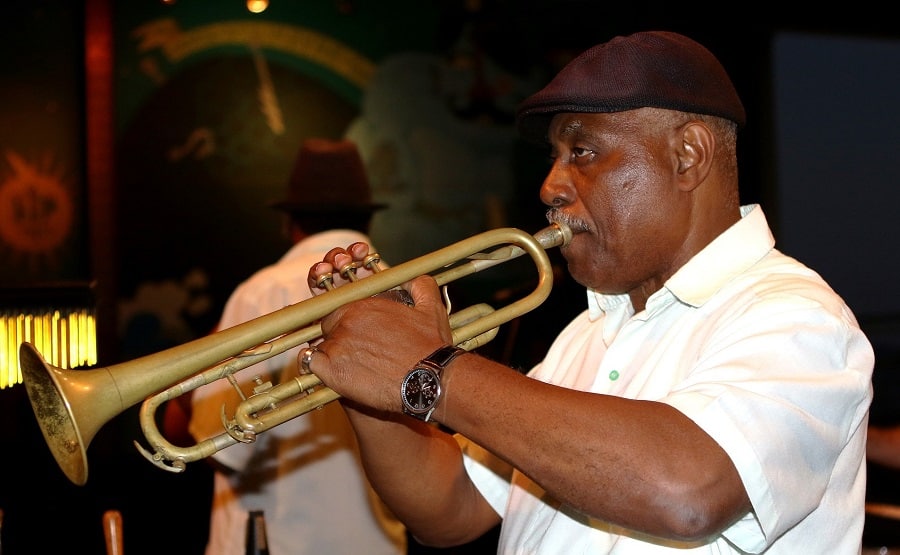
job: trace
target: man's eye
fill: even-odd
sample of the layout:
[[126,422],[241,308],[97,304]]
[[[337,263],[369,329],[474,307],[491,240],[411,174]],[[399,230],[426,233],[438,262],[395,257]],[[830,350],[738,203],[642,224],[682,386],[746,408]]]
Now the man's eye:
[[594,151],[580,147],[576,147],[572,149],[573,156],[577,158],[589,155]]

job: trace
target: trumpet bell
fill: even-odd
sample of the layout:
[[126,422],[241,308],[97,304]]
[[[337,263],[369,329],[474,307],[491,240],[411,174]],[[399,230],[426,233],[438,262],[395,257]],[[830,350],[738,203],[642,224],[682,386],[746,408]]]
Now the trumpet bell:
[[91,384],[76,384],[69,372],[46,363],[32,344],[22,343],[19,352],[23,380],[36,418],[45,440],[59,466],[70,480],[82,486],[87,480],[87,462],[86,447],[91,438],[84,440],[79,428],[74,424],[77,420],[84,427],[82,415],[76,417],[73,413],[74,407],[85,406],[77,402],[73,405],[67,390],[81,391],[95,389]]

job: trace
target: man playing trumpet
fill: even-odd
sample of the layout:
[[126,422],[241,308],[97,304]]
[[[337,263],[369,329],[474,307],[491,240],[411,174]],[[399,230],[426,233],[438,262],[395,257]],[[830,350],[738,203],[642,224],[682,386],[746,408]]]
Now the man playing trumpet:
[[[525,138],[549,142],[553,163],[539,193],[551,220],[565,223],[575,234],[562,250],[573,278],[587,288],[587,309],[570,322],[527,376],[479,355],[456,349],[438,287],[427,275],[404,284],[415,306],[374,298],[343,305],[322,321],[323,341],[303,354],[304,365],[340,395],[358,438],[366,472],[381,497],[419,541],[440,547],[465,543],[501,522],[499,553],[742,553],[859,553],[864,517],[866,423],[871,396],[872,349],[846,304],[815,272],[777,250],[761,206],[739,203],[736,133],[745,120],[744,108],[724,68],[706,48],[677,33],[649,32],[611,39],[574,59],[542,90],[524,101],[517,112],[517,126]],[[366,244],[333,250],[308,272],[311,289],[321,276],[366,253]]]

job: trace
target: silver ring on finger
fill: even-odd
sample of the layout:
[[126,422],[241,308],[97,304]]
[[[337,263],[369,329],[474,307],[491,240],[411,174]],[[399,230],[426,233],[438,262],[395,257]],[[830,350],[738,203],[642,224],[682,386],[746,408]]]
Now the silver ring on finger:
[[307,374],[312,373],[310,366],[311,361],[314,354],[319,351],[318,347],[313,346],[306,349],[302,352],[300,359],[300,365],[302,370]]

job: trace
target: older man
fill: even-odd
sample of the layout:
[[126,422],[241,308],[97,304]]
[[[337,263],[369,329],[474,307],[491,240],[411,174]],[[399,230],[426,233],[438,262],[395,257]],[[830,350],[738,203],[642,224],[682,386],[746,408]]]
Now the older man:
[[[587,309],[571,322],[527,376],[481,356],[456,349],[437,285],[429,276],[405,284],[416,306],[369,298],[340,308],[323,320],[324,341],[305,354],[306,365],[342,396],[358,437],[366,470],[380,495],[420,541],[449,546],[477,536],[502,520],[500,553],[859,553],[864,516],[866,426],[871,398],[872,349],[848,307],[818,274],[778,250],[761,207],[739,205],[736,135],[746,111],[723,67],[707,49],[681,34],[643,31],[586,50],[518,109],[518,126],[524,137],[549,142],[553,163],[539,193],[551,220],[566,223],[575,234],[563,251],[571,275],[587,289]],[[310,283],[365,248],[336,249],[309,270]],[[410,392],[435,381],[434,397],[418,398]]]

